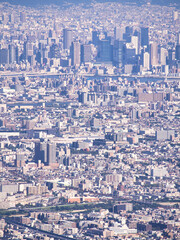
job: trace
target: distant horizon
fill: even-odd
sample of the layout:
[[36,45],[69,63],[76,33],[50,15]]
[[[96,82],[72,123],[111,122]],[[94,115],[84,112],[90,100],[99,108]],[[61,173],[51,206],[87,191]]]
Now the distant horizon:
[[[52,5],[50,4],[60,5],[68,3],[74,4],[85,3],[89,3],[94,1],[92,0],[54,0],[35,0],[37,1],[31,0],[0,0],[0,3],[8,3],[14,5],[19,5],[35,7],[39,5]],[[152,4],[163,5],[167,5],[165,6],[172,4],[178,6],[176,7],[180,7],[180,1],[178,0],[149,0],[151,3]],[[95,0],[95,2],[112,2],[129,3],[133,3],[142,4],[148,1],[148,0]]]

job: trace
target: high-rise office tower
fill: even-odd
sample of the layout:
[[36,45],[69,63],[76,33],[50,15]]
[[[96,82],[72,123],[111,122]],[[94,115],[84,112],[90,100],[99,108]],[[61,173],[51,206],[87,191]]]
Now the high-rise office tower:
[[132,35],[138,37],[138,54],[140,54],[141,42],[141,33],[137,30],[135,30],[134,33],[134,35]]
[[16,52],[16,63],[19,64],[19,49],[17,45],[15,50]]
[[176,60],[180,60],[180,45],[177,45],[176,48]]
[[24,153],[18,153],[16,154],[15,165],[17,167],[23,167],[23,166],[25,163],[25,157]]
[[110,42],[110,40],[101,40],[100,42],[99,40],[98,51],[98,61],[103,62],[111,62],[113,58],[113,47]]
[[36,55],[31,55],[33,56],[28,56],[28,59],[27,59],[31,66],[35,66],[36,65],[35,56]]
[[91,50],[91,46],[86,44],[82,45],[81,46],[81,61],[82,63],[91,62],[91,53],[92,55]]
[[123,39],[123,35],[125,32],[125,28],[121,27],[115,27],[114,32],[114,34],[115,40],[119,40],[122,41]]
[[135,64],[136,62],[136,58],[135,57],[136,53],[136,49],[135,48],[130,46],[127,44],[126,43],[125,52],[125,64]]
[[55,38],[56,36],[56,34],[54,30],[50,29],[48,34],[49,38]]
[[166,65],[166,60],[168,56],[168,50],[162,47],[160,49],[160,64],[162,65]]
[[156,42],[153,42],[150,46],[150,52],[151,66],[155,66],[158,65],[158,46]]
[[180,60],[180,33],[178,33],[177,38],[176,52],[176,56],[175,54],[176,60]]
[[45,142],[40,142],[35,144],[35,161],[37,164],[39,160],[46,165],[50,165],[54,163],[56,163],[56,145],[55,143]]
[[9,62],[10,64],[16,62],[17,59],[16,54],[16,47],[12,44],[11,43],[8,47],[9,53]]
[[147,69],[148,71],[150,68],[150,54],[147,52],[146,51],[143,55],[143,67]]
[[56,144],[54,143],[48,143],[47,146],[47,165],[52,165],[50,164],[56,163]]
[[37,52],[36,54],[36,58],[35,59],[37,62],[41,64],[42,62],[42,57],[41,52]]
[[37,142],[39,143],[35,143],[35,161],[37,164],[40,159],[42,163],[47,164],[47,143],[45,142]]
[[57,44],[53,44],[50,48],[50,57],[53,58],[60,58],[60,50]]
[[8,64],[9,62],[9,53],[8,49],[4,48],[2,49],[0,49],[0,64]]
[[141,30],[141,46],[148,46],[149,44],[149,29],[147,28],[142,27]]
[[72,30],[68,29],[63,29],[63,48],[66,49],[70,49],[73,39],[73,37]]
[[123,38],[126,42],[130,42],[131,41],[131,37],[133,34],[133,27],[127,26],[125,29],[125,33],[123,34]]
[[125,57],[125,46],[124,41],[115,40],[113,48],[113,61],[114,65],[118,67],[122,67],[124,63]]
[[88,95],[86,91],[82,91],[84,92],[78,92],[78,101],[84,104],[86,104],[88,99]]
[[45,59],[43,58],[48,58],[48,48],[44,47],[42,50],[42,58]]
[[32,43],[27,41],[27,42],[24,43],[24,58],[27,59],[28,59],[28,56],[33,56],[33,47]]
[[70,47],[71,59],[71,65],[74,66],[79,66],[80,64],[81,56],[81,52],[80,43],[78,42],[72,42],[71,49]]
[[180,45],[180,31],[177,35],[177,45]]
[[96,47],[98,45],[99,41],[98,32],[96,31],[92,31],[92,42]]
[[26,21],[26,14],[24,12],[20,12],[20,22],[23,23]]
[[131,36],[131,42],[133,45],[134,46],[136,55],[139,53],[139,41],[138,36]]
[[176,55],[174,50],[173,49],[169,49],[168,52],[167,63],[168,65],[172,65],[175,60],[176,56],[174,55]]

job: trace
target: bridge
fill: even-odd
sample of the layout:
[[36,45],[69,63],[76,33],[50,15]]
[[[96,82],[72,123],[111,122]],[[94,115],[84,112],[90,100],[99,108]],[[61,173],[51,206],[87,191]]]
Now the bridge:
[[18,72],[11,72],[7,71],[5,72],[0,72],[0,78],[3,77],[28,77],[32,78],[39,77],[68,77],[76,75],[76,76],[83,77],[93,77],[97,78],[104,77],[112,77],[131,78],[136,78],[140,79],[144,78],[149,79],[166,80],[164,79],[171,80],[180,80],[180,75],[170,75],[166,76],[162,75],[133,75],[121,74],[117,75],[113,74],[106,74],[100,75],[85,73],[77,73],[69,72],[71,73],[53,72],[22,72],[24,71]]

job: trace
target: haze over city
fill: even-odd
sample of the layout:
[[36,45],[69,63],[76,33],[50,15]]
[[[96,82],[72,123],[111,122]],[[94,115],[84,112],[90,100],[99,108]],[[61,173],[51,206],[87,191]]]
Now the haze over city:
[[117,239],[140,240],[152,239],[157,240],[171,239],[176,240],[180,239],[180,146],[180,2],[175,0],[160,1],[152,0],[107,1],[65,0],[36,1],[26,0],[0,1],[0,239],[54,240],[59,239],[96,240],[113,240]]

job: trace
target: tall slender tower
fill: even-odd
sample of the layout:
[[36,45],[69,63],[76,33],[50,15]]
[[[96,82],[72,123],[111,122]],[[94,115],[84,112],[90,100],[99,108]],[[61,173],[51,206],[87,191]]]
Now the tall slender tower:
[[72,43],[73,39],[72,30],[68,29],[63,29],[63,48],[66,49],[70,49],[70,47]]
[[150,56],[148,52],[145,52],[143,55],[143,67],[147,69],[148,71],[150,68]]
[[123,39],[123,35],[125,32],[125,28],[121,27],[115,27],[114,32],[114,34],[115,40],[119,40],[122,41]]
[[81,61],[82,63],[91,62],[91,46],[86,44],[82,45],[81,46]]
[[16,47],[12,44],[11,43],[8,47],[9,53],[9,62],[10,64],[16,62],[17,59],[16,54]]
[[54,163],[56,163],[56,144],[54,143],[48,143],[47,146],[47,164],[50,165]]
[[81,47],[79,42],[72,42],[71,49],[70,48],[71,52],[71,65],[74,66],[79,66],[81,61]]
[[142,27],[141,30],[141,46],[148,46],[149,44],[149,29],[147,28]]
[[96,31],[92,31],[92,43],[97,46],[99,42],[98,32]]
[[156,42],[153,42],[150,46],[150,52],[151,66],[155,66],[158,65],[158,46]]
[[176,60],[180,60],[180,33],[178,33],[177,39],[176,52]]
[[27,42],[24,43],[24,58],[27,59],[28,59],[28,56],[33,56],[33,47],[32,43],[27,41]]
[[118,67],[122,67],[124,65],[125,53],[125,47],[124,42],[125,41],[115,40],[113,48],[113,61],[114,65]]
[[56,163],[56,145],[55,143],[45,142],[40,142],[35,144],[35,161],[37,164],[39,160],[46,165],[48,165],[48,166],[54,163]]

